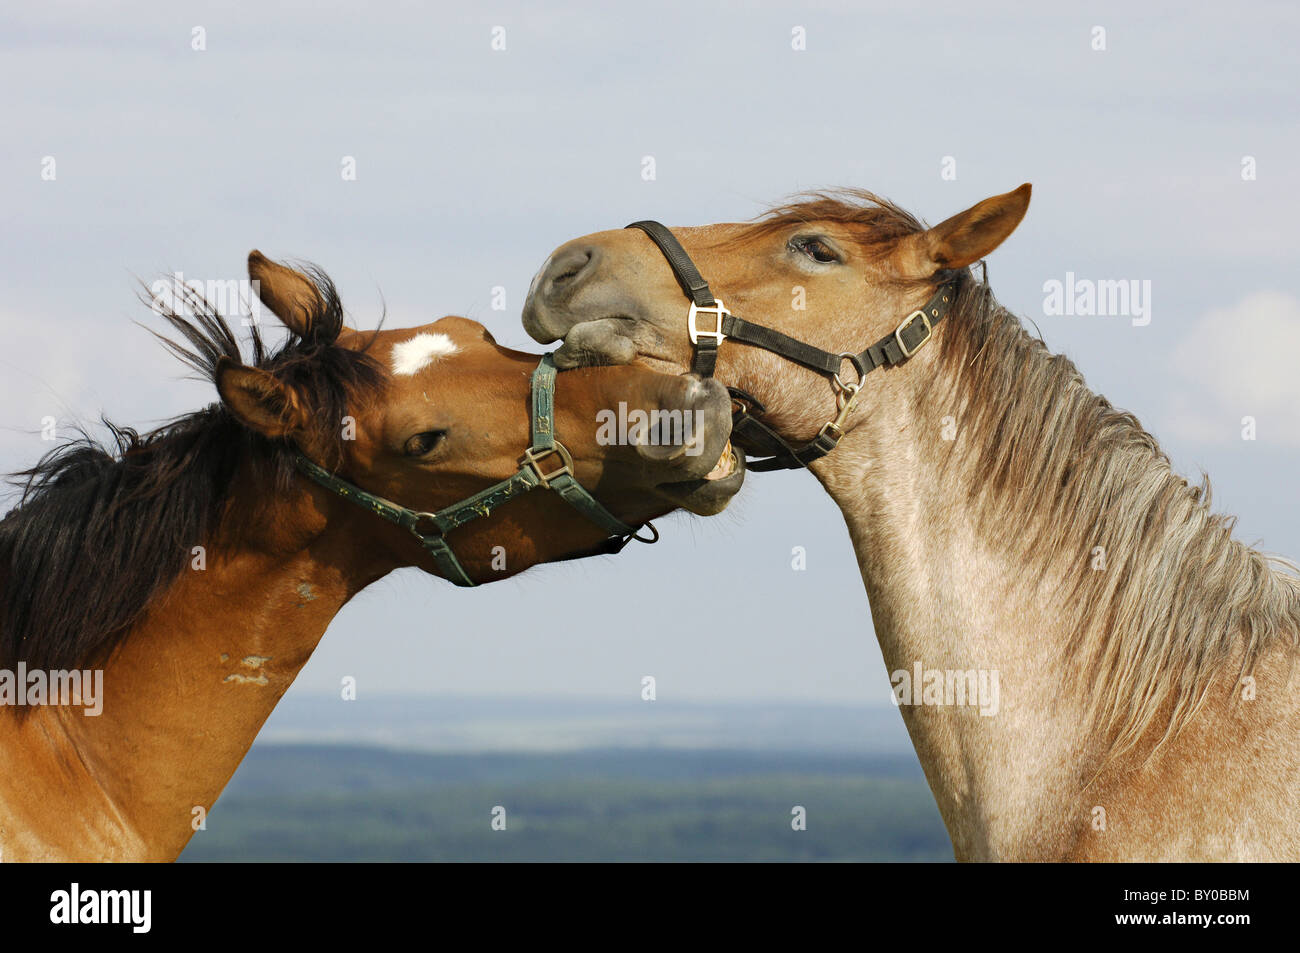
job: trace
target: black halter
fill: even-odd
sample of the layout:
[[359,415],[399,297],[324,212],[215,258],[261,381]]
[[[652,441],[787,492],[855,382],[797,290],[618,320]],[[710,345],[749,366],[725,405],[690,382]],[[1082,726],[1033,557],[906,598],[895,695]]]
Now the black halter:
[[[831,378],[837,401],[837,416],[826,423],[809,443],[794,447],[758,418],[766,409],[750,394],[728,387],[733,399],[733,435],[741,445],[766,459],[750,463],[748,468],[758,472],[803,467],[834,450],[844,435],[843,425],[851,413],[867,373],[881,366],[903,364],[931,339],[934,326],[942,320],[956,296],[955,282],[945,282],[924,306],[908,315],[893,332],[857,354],[824,351],[773,329],[747,321],[730,312],[714,294],[682,246],[667,227],[656,221],[637,221],[625,227],[644,231],[661,251],[691,301],[687,317],[689,338],[694,349],[691,371],[706,378],[714,375],[719,345],[729,339],[762,348]],[[846,380],[841,376],[846,362],[852,366],[857,380]],[[711,327],[699,327],[699,315],[711,316]]]

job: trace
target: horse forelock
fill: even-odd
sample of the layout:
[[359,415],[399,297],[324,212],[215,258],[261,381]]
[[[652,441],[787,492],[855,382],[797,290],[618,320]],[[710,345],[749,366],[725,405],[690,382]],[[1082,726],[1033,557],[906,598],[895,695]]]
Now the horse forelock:
[[789,201],[772,206],[749,226],[758,234],[792,225],[823,221],[838,224],[847,228],[862,245],[886,244],[904,236],[925,230],[925,224],[911,213],[887,199],[866,190],[843,188],[800,193]]

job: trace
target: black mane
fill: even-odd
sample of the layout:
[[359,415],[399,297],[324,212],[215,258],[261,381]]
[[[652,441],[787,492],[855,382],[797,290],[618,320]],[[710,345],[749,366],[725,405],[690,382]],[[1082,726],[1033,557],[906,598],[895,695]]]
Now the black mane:
[[[281,491],[292,482],[294,446],[287,441],[271,441],[245,428],[218,402],[144,434],[103,421],[110,437],[99,442],[82,430],[80,437],[49,452],[33,468],[10,475],[22,490],[18,504],[0,522],[0,666],[11,669],[21,660],[31,668],[68,669],[109,650],[190,564],[193,546],[204,545],[216,528],[236,469],[246,460],[259,467],[265,486]],[[307,338],[292,335],[271,354],[256,324],[252,325],[250,366],[264,368],[298,389],[316,421],[339,421],[346,413],[351,397],[378,385],[383,373],[365,351],[336,345],[343,326],[343,309],[332,281],[316,267],[307,269],[323,301]],[[150,302],[186,344],[160,337],[171,352],[213,382],[220,357],[245,364],[239,344],[225,318],[193,290],[179,283],[174,286],[176,306]],[[341,457],[341,430],[332,426],[322,443]]]

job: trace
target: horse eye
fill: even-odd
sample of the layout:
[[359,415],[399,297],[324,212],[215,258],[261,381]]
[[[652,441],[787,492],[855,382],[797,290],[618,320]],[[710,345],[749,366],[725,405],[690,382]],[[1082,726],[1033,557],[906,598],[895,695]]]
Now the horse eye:
[[404,446],[404,454],[409,457],[418,457],[426,455],[441,443],[446,436],[446,430],[433,430],[414,435],[407,440]]
[[839,256],[824,242],[815,238],[803,238],[796,240],[796,248],[810,258],[820,263],[833,263],[839,261]]

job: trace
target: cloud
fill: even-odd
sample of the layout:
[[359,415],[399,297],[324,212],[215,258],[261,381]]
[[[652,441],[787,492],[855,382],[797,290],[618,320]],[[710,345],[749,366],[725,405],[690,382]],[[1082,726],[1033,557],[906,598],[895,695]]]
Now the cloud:
[[1180,436],[1202,443],[1222,443],[1240,439],[1244,417],[1254,417],[1259,441],[1300,447],[1300,376],[1295,367],[1296,354],[1300,354],[1300,299],[1282,292],[1260,291],[1249,295],[1233,306],[1210,310],[1175,348],[1172,357],[1172,370],[1187,382],[1187,387],[1172,398],[1169,420]]

